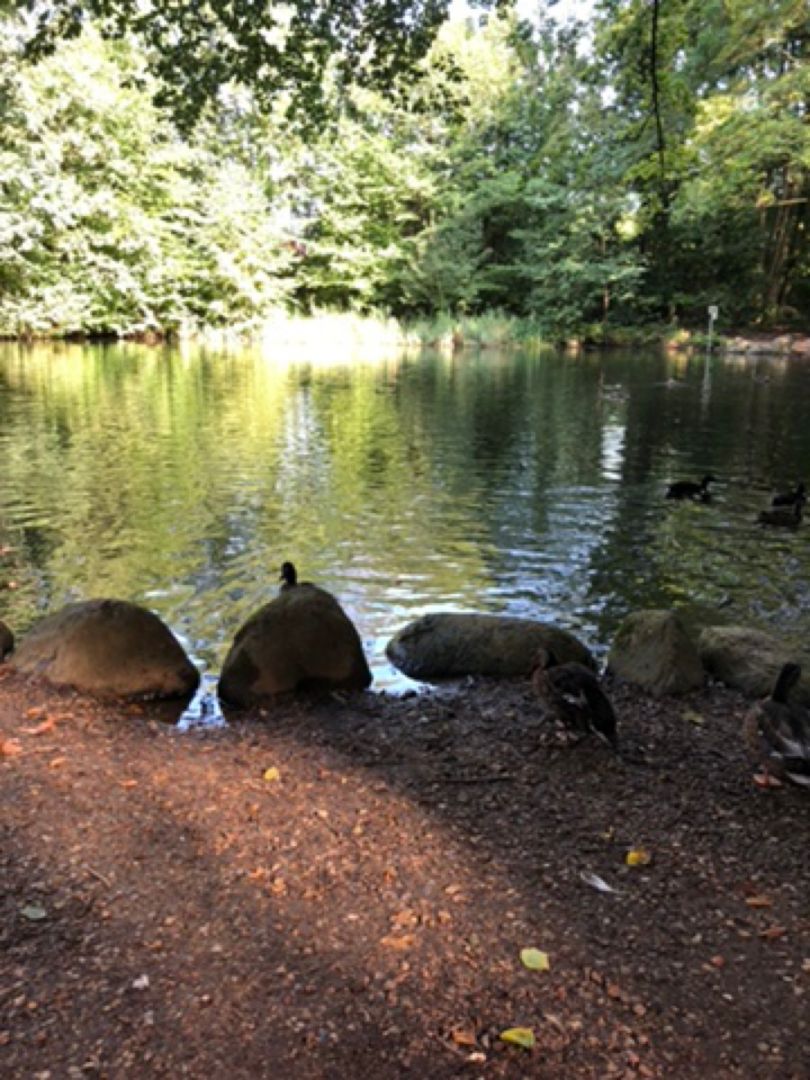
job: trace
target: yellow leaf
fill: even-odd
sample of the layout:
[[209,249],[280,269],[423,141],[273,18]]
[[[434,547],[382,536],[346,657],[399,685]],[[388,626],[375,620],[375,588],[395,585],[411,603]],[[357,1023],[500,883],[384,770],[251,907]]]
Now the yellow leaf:
[[263,775],[263,779],[268,782],[273,782],[280,779],[280,770],[275,766],[271,766],[264,771]]
[[520,957],[521,961],[526,968],[537,971],[547,971],[550,967],[549,957],[547,953],[535,948],[523,948],[520,953]]
[[502,1041],[507,1043],[521,1046],[527,1049],[533,1048],[535,1044],[535,1036],[533,1030],[529,1028],[518,1027],[507,1029],[501,1032],[499,1037]]
[[639,866],[648,865],[651,861],[652,857],[650,853],[644,849],[634,849],[627,852],[625,857],[625,861],[628,866]]

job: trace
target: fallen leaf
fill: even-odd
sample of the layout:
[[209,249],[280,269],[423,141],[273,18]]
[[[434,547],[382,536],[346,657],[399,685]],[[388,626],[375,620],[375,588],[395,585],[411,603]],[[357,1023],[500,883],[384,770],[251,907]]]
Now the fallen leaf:
[[415,942],[415,935],[410,934],[400,936],[392,935],[388,935],[381,940],[381,945],[396,951],[404,951],[412,947]]
[[275,766],[271,766],[264,771],[263,776],[263,780],[270,782],[278,781],[280,778],[280,770]]
[[54,730],[56,721],[53,717],[49,717],[39,724],[31,728],[26,728],[22,729],[23,733],[32,736],[38,736]]
[[397,929],[401,929],[410,928],[416,926],[419,920],[417,914],[408,908],[394,915],[391,919],[391,927]]
[[520,953],[520,959],[524,966],[530,970],[541,971],[549,970],[550,966],[549,957],[547,953],[535,948],[523,948]]
[[711,957],[709,962],[713,966],[718,969],[724,967],[726,963],[725,958],[721,955],[718,954]]
[[32,903],[26,905],[21,909],[20,914],[29,921],[42,921],[48,917],[48,913],[46,909],[38,904]]
[[761,788],[778,788],[783,786],[781,781],[776,777],[769,773],[765,772],[754,774],[753,780],[754,784]]
[[0,757],[12,757],[18,755],[22,752],[22,747],[18,740],[12,739],[4,739],[0,738]]
[[504,1042],[520,1046],[527,1049],[533,1048],[535,1044],[535,1036],[532,1028],[518,1027],[506,1029],[500,1033],[500,1039]]
[[149,975],[143,974],[132,981],[132,988],[138,990],[143,990],[148,988],[150,984]]
[[119,786],[124,789],[131,789],[138,786],[138,781],[134,779],[126,779],[118,781]]
[[787,932],[787,927],[778,925],[764,929],[758,935],[761,939],[768,940],[776,940],[784,936]]
[[705,722],[704,717],[699,713],[690,709],[686,709],[682,714],[683,719],[688,722],[698,726],[703,726]]
[[477,1039],[475,1033],[472,1029],[456,1028],[451,1031],[450,1037],[455,1044],[462,1046],[477,1046]]
[[580,874],[582,881],[598,891],[606,893],[616,893],[617,891],[602,878],[594,873],[583,871]]
[[625,859],[625,864],[632,867],[637,866],[643,866],[647,865],[651,862],[652,858],[651,854],[643,848],[629,850],[626,854]]
[[745,903],[750,907],[756,909],[769,908],[772,906],[772,902],[770,898],[764,895],[754,895],[746,897]]
[[64,756],[60,756],[52,759],[48,764],[48,768],[54,769],[59,768],[66,763],[68,759]]

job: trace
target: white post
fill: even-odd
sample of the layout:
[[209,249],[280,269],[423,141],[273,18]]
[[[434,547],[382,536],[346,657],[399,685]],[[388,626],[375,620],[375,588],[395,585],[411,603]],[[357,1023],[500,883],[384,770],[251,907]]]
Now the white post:
[[709,321],[708,328],[708,339],[707,350],[711,350],[714,324],[719,314],[719,307],[716,305],[709,305],[708,310]]

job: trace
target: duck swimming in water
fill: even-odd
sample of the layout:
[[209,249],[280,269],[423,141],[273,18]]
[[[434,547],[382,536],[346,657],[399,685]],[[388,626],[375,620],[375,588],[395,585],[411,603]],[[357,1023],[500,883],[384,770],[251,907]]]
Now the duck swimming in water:
[[781,780],[786,779],[803,786],[810,786],[810,709],[789,701],[791,691],[801,678],[801,667],[794,663],[787,663],[782,667],[770,696],[753,707],[745,719],[743,727],[744,736],[756,759],[761,763],[766,776],[772,775]]
[[667,488],[666,499],[698,499],[707,503],[710,499],[708,488],[709,483],[716,482],[716,477],[712,474],[705,474],[700,483],[689,481],[676,481]]
[[581,736],[593,733],[603,739],[617,752],[618,746],[616,717],[611,702],[603,691],[595,674],[582,664],[572,662],[559,664],[551,650],[543,648],[538,651],[532,673],[532,683],[547,712],[566,729]]
[[806,502],[806,491],[804,482],[799,482],[793,491],[780,493],[774,496],[771,504],[773,507],[792,506],[798,503],[802,503]]
[[802,519],[804,502],[801,500],[789,506],[778,506],[768,510],[764,510],[759,513],[757,521],[761,524],[794,528],[798,527]]

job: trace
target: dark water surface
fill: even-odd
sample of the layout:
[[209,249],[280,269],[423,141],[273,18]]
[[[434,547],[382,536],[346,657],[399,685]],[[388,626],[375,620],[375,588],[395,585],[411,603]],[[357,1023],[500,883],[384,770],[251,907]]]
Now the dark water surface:
[[[144,603],[162,615],[204,670],[217,671],[235,631],[250,613],[275,594],[280,562],[292,558],[304,576],[334,591],[355,620],[368,650],[378,687],[405,686],[384,658],[384,643],[407,621],[428,610],[478,610],[554,620],[602,652],[625,613],[643,606],[677,606],[693,623],[740,622],[774,630],[801,650],[810,628],[810,519],[796,532],[764,529],[754,522],[773,491],[810,478],[810,366],[799,361],[666,357],[658,353],[423,355],[331,366],[327,342],[320,355],[295,363],[249,350],[232,353],[138,347],[0,347],[0,616],[20,634],[39,616],[71,600],[110,595]],[[668,481],[709,472],[721,479],[711,505],[672,504],[662,498]]]

